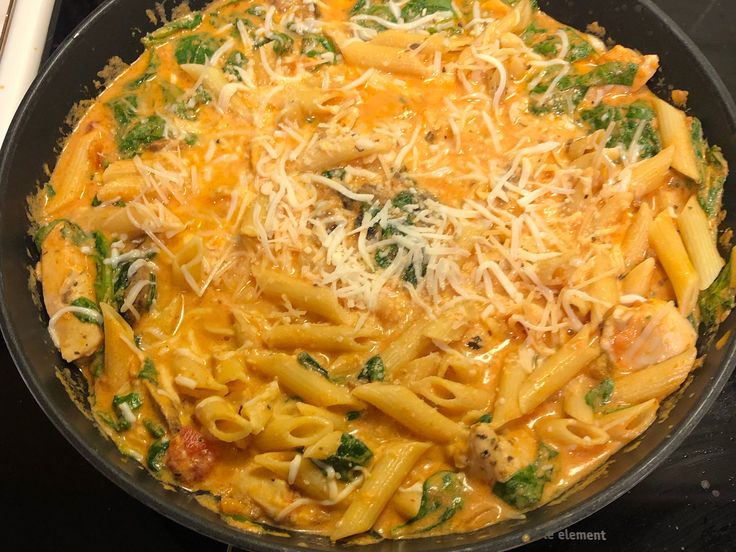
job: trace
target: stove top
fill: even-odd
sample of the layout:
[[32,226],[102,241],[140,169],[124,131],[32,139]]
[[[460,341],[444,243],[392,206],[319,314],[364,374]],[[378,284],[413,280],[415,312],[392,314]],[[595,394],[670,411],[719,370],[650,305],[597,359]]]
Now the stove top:
[[[102,547],[105,551],[229,552],[231,548],[194,533],[157,513],[128,496],[88,464],[51,425],[25,388],[4,346],[0,344],[0,365],[5,371],[0,380],[0,423],[2,502],[0,509],[7,551],[97,550]],[[736,550],[736,376],[733,377],[711,411],[676,452],[639,485],[607,507],[574,526],[522,548],[523,552],[568,551],[677,551]],[[656,0],[694,39],[721,74],[730,90],[736,94],[736,21],[731,0]],[[51,44],[54,49],[101,0],[62,0]]]

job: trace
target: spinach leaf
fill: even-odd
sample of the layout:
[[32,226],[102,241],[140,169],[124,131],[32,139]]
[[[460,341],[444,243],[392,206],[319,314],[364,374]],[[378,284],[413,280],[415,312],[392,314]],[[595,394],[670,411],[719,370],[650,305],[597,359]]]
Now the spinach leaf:
[[100,377],[104,372],[104,348],[95,353],[92,357],[89,367],[90,371],[95,378]]
[[151,420],[145,419],[143,423],[145,427],[148,432],[153,438],[158,439],[165,435],[165,429]]
[[369,382],[380,381],[384,381],[385,373],[385,367],[382,358],[377,355],[368,359],[358,376],[358,380],[364,380]]
[[344,167],[340,167],[336,168],[323,171],[321,175],[325,177],[333,180],[344,181],[346,175],[346,171]]
[[363,11],[366,5],[366,0],[357,0],[350,10],[348,15],[352,16],[357,14]]
[[163,438],[155,441],[149,447],[147,458],[147,464],[150,469],[155,472],[159,472],[164,466],[165,456],[169,446],[169,442],[168,439]]
[[157,76],[157,72],[160,62],[157,54],[154,49],[149,49],[149,63],[144,73],[139,77],[130,82],[126,86],[127,89],[132,90],[139,88],[144,83],[152,80]]
[[481,415],[476,422],[477,423],[491,423],[491,422],[493,418],[491,413],[486,413],[482,415]]
[[178,64],[182,65],[188,63],[204,65],[207,61],[221,45],[221,41],[210,36],[204,33],[198,33],[181,38],[176,45],[174,54]]
[[604,405],[610,402],[613,394],[615,385],[614,380],[610,378],[607,378],[603,380],[596,386],[586,393],[585,398],[585,402],[595,411],[600,411]]
[[126,395],[115,395],[113,399],[112,404],[114,415],[111,415],[105,412],[98,412],[98,415],[103,422],[111,427],[117,432],[121,432],[130,429],[131,424],[122,414],[120,408],[121,404],[125,404],[133,411],[139,409],[142,405],[142,400],[140,396],[137,392],[132,392]]
[[529,112],[538,115],[549,113],[561,114],[566,113],[572,113],[587,93],[588,87],[580,83],[577,76],[565,75],[558,80],[555,89],[551,94],[546,94],[562,69],[558,64],[544,69],[541,73],[541,80],[531,91],[529,102]]
[[93,236],[95,243],[95,260],[97,271],[95,283],[95,290],[98,302],[111,303],[114,301],[114,295],[113,272],[111,265],[105,263],[104,260],[110,257],[110,246],[106,237],[100,231],[94,231]]
[[[376,17],[393,23],[397,22],[396,17],[387,4],[377,4],[367,5],[366,0],[358,0],[350,12],[350,16],[364,15]],[[378,31],[383,31],[387,28],[377,21],[369,19],[363,19],[361,18],[356,21],[361,26]]]
[[348,411],[345,415],[346,422],[347,421],[353,421],[361,417],[361,412],[359,411]]
[[130,158],[138,154],[146,146],[164,137],[165,126],[165,122],[159,115],[152,115],[152,116],[140,119],[135,125],[120,134],[117,139],[118,149],[123,157]]
[[156,301],[157,297],[158,286],[157,281],[157,276],[155,272],[151,272],[149,279],[148,296],[147,294],[146,305],[149,310]]
[[274,53],[278,56],[286,55],[292,51],[294,44],[293,38],[287,34],[280,32],[274,32],[268,37],[254,44],[254,48],[258,49],[270,43],[271,42]]
[[272,42],[272,46],[274,53],[278,56],[283,56],[289,53],[293,50],[294,42],[293,38],[285,33],[280,33],[278,32],[273,34],[271,38]]
[[728,172],[728,167],[719,147],[709,145],[703,134],[701,122],[697,118],[693,118],[691,126],[691,137],[699,168],[700,176],[697,193],[698,202],[710,219],[715,219],[719,214],[722,198],[723,188]]
[[392,534],[396,536],[414,533],[424,533],[436,528],[451,519],[463,506],[463,486],[458,474],[448,471],[440,471],[427,478],[423,484],[419,510],[416,515],[403,524],[393,529]]
[[548,57],[556,57],[559,50],[560,44],[560,39],[556,35],[550,36],[543,40],[534,44],[533,49],[538,54]]
[[62,237],[70,241],[75,245],[80,246],[89,240],[89,235],[77,224],[66,219],[57,219],[39,228],[34,235],[34,243],[40,252],[43,242],[54,229],[58,225],[62,224],[61,233]]
[[[100,309],[97,303],[86,297],[79,297],[71,302],[70,305],[84,308],[92,310],[98,313],[101,313]],[[80,313],[74,313],[74,316],[83,322],[101,325],[100,320],[96,317]]]
[[171,22],[148,34],[142,40],[143,44],[147,46],[158,43],[183,30],[193,30],[202,23],[203,17],[201,12],[195,11]]
[[572,63],[585,59],[593,55],[596,52],[590,43],[578,34],[570,31],[567,31],[571,38],[569,50],[565,60]]
[[594,68],[592,71],[579,76],[579,82],[587,87],[607,85],[619,85],[632,86],[639,67],[636,63],[614,62],[608,62]]
[[114,409],[120,414],[120,406],[123,404],[127,404],[131,411],[139,409],[143,405],[142,399],[139,393],[135,392],[132,392],[125,395],[115,395],[112,404]]
[[[387,268],[393,261],[398,253],[398,244],[390,244],[377,248],[374,257],[376,264],[381,268]],[[388,226],[383,228],[381,234],[381,239],[384,240],[388,239],[398,232],[394,226]]]
[[392,200],[392,206],[402,209],[409,205],[418,203],[414,193],[409,190],[402,190],[395,195]]
[[520,36],[525,43],[529,44],[536,34],[543,34],[547,32],[547,30],[541,27],[537,27],[535,23],[531,22],[523,32]]
[[373,456],[372,452],[363,441],[347,433],[342,433],[338,447],[334,454],[325,459],[320,461],[320,463],[330,466],[334,469],[339,479],[346,481],[350,479],[351,471],[357,466],[365,466]]
[[223,71],[227,74],[233,75],[238,81],[242,80],[240,73],[237,69],[242,67],[246,64],[247,60],[245,56],[242,52],[238,51],[232,51],[229,55],[225,62],[223,67]]
[[115,431],[119,433],[130,429],[131,425],[126,419],[111,415],[105,412],[97,412],[98,417],[107,425]]
[[175,102],[169,105],[168,109],[178,117],[189,121],[193,121],[197,119],[197,110],[199,106],[209,103],[212,99],[211,95],[200,85],[196,90],[194,95],[190,98]]
[[300,352],[297,356],[297,360],[303,367],[314,371],[326,378],[329,379],[329,374],[325,368],[315,359],[312,356],[305,352]]
[[80,246],[88,242],[89,236],[81,227],[74,223],[67,220],[63,226],[62,225],[60,232],[63,239],[71,241],[75,245]]
[[114,305],[121,305],[124,301],[128,285],[129,285],[128,270],[133,261],[121,263],[113,270],[113,289]]
[[127,95],[129,96],[120,97],[105,104],[112,110],[113,117],[118,124],[119,125],[123,126],[128,124],[136,117],[138,105],[138,99],[136,95]]
[[[590,57],[595,51],[591,45],[583,36],[571,29],[563,29],[567,35],[569,47],[565,57],[565,60],[571,63]],[[525,41],[531,44],[534,51],[541,55],[552,58],[558,56],[562,44],[560,36],[556,34],[550,34],[541,40],[534,43],[533,42],[536,33],[533,32],[528,34],[525,30]],[[536,29],[533,24],[529,26]]]
[[154,384],[157,384],[157,378],[158,374],[154,363],[151,359],[147,357],[144,361],[142,368],[137,377],[140,379],[143,379],[149,381]]
[[541,442],[535,462],[519,470],[508,480],[504,482],[497,481],[492,488],[494,494],[515,508],[522,510],[532,507],[541,500],[545,483],[551,480],[553,469],[552,460],[559,454]]
[[453,13],[451,0],[411,0],[401,9],[401,14],[404,21],[410,21],[438,12],[448,12]]
[[[606,85],[632,85],[639,66],[633,63],[609,62],[596,67],[588,73],[567,75],[557,79],[562,68],[557,65],[542,70],[540,82],[531,92],[529,107],[530,112],[538,115],[548,113],[571,113],[582,100],[590,87]],[[551,94],[546,93],[557,78],[556,86]]]
[[259,18],[264,18],[266,14],[266,9],[263,7],[259,5],[255,5],[250,7],[245,12],[249,14]]
[[620,145],[626,148],[630,147],[641,125],[643,125],[638,140],[640,158],[648,158],[657,154],[661,149],[661,142],[658,134],[653,125],[655,114],[653,109],[645,101],[637,101],[627,106],[612,106],[602,103],[593,108],[581,112],[580,117],[593,131],[600,130],[607,130],[612,123],[614,125],[606,147],[614,147]]
[[[408,265],[402,274],[402,280],[416,287],[418,284],[418,277],[416,273],[415,265],[413,264]],[[427,263],[423,263],[421,267],[421,273],[419,277],[423,277],[426,275],[427,267]]]
[[337,49],[333,41],[324,35],[320,34],[307,34],[303,36],[301,46],[301,53],[311,58],[319,57],[325,54],[332,54],[333,62],[337,53]]
[[734,300],[734,294],[736,291],[731,286],[732,272],[733,268],[730,260],[724,267],[713,283],[705,290],[701,292],[698,302],[701,320],[705,326],[707,333],[713,333],[716,327],[736,304]]

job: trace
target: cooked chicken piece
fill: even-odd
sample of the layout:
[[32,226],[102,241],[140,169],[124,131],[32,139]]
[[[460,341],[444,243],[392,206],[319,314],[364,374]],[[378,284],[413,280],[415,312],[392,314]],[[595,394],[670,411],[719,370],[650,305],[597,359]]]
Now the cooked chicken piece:
[[[42,245],[41,274],[44,301],[48,314],[52,317],[62,309],[68,307],[76,300],[82,298],[95,302],[96,298],[94,285],[96,270],[92,257],[82,252],[79,246],[72,241],[75,228],[63,222],[57,224],[44,240]],[[89,356],[98,350],[102,343],[103,335],[101,327],[97,324],[81,320],[71,312],[67,312],[54,321],[53,328],[63,358],[69,362]]]
[[489,483],[496,481],[503,482],[508,481],[517,471],[534,462],[536,445],[534,438],[525,431],[515,431],[502,435],[496,433],[489,424],[478,424],[470,431],[468,460],[471,472]]
[[625,371],[637,370],[666,360],[683,352],[695,344],[697,335],[690,322],[682,316],[672,303],[659,300],[652,300],[632,307],[618,306],[613,309],[604,323],[601,344],[603,350],[607,353],[617,369]]

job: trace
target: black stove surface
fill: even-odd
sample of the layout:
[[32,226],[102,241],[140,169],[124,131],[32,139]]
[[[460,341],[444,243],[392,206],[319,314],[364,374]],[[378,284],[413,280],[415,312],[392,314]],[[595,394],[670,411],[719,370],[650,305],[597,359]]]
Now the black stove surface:
[[[128,496],[88,464],[54,428],[30,396],[4,347],[0,344],[0,363],[5,373],[0,379],[0,478],[0,526],[3,530],[4,550],[23,551],[104,550],[108,551],[227,552],[229,547],[199,535],[171,521]],[[727,551],[736,550],[736,381],[733,377],[711,411],[676,452],[639,485],[607,507],[570,528],[522,548],[526,552],[541,552],[551,550],[594,551]],[[718,69],[732,93],[736,93],[736,12],[733,0],[656,0],[689,34]],[[58,20],[50,42],[52,50],[102,0],[61,0]]]

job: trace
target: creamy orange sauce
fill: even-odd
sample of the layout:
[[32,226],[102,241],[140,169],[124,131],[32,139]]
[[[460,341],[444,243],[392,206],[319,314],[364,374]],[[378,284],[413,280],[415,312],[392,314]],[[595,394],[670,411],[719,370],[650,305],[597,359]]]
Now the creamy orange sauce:
[[[646,229],[636,242],[637,221],[682,212],[697,186],[666,164],[654,186],[636,180],[646,162],[670,145],[645,82],[656,71],[657,58],[619,47],[609,52],[597,38],[571,30],[519,0],[514,7],[493,1],[457,3],[458,11],[405,11],[417,2],[376,3],[216,2],[203,14],[191,14],[149,37],[147,51],[98,98],[70,137],[46,190],[39,191],[36,223],[42,230],[40,271],[52,335],[66,360],[76,362],[89,378],[96,419],[124,453],[132,455],[163,481],[219,497],[210,504],[228,521],[253,531],[253,523],[314,532],[333,538],[400,538],[468,531],[522,515],[581,481],[653,422],[659,401],[677,389],[693,366],[695,336],[677,290]],[[595,109],[628,110],[634,101],[652,113],[630,126],[614,117],[595,133]],[[384,466],[401,445],[422,450],[391,484]],[[361,459],[340,457],[338,445],[348,436],[370,452]],[[637,350],[662,340],[649,366],[636,365]],[[440,472],[450,473],[446,489],[429,489]],[[660,378],[644,392],[634,378]],[[366,379],[377,357],[383,370]],[[398,408],[413,395],[415,411]],[[395,392],[397,398],[382,405],[380,396]],[[321,372],[317,382],[295,382]],[[365,520],[352,512],[364,504]]]

